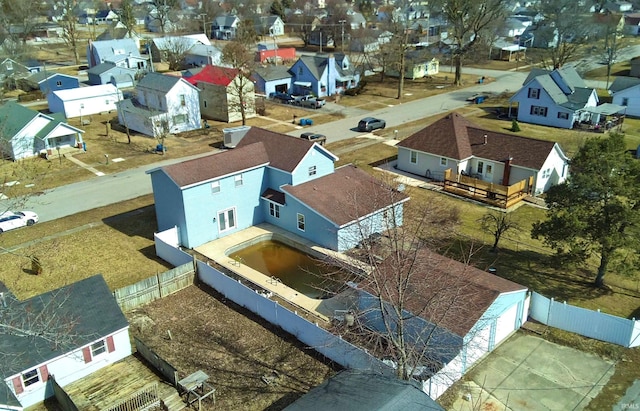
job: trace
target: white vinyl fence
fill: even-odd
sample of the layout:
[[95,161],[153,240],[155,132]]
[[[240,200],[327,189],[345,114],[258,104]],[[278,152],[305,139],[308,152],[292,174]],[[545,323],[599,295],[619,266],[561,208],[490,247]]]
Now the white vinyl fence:
[[591,338],[628,347],[635,347],[640,345],[640,321],[633,319],[627,319],[600,312],[574,306],[545,297],[535,292],[531,294],[530,317],[544,324],[557,328],[572,332]]

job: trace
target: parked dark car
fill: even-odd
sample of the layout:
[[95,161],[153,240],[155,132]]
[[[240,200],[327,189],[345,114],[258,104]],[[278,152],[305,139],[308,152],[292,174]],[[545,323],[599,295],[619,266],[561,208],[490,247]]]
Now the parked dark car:
[[274,100],[279,100],[281,103],[286,104],[291,104],[294,100],[294,98],[290,95],[286,93],[276,92],[270,94],[270,98]]
[[386,127],[386,123],[384,120],[371,117],[366,117],[359,121],[357,128],[359,132],[360,131],[370,132],[376,129],[383,129]]
[[309,132],[304,132],[306,133],[302,133],[300,137],[304,139],[318,143],[320,145],[324,145],[326,141],[326,136],[321,134]]

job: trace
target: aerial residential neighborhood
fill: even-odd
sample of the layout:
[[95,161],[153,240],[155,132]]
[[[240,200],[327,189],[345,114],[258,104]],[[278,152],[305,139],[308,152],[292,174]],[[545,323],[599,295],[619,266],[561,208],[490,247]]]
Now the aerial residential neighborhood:
[[478,410],[620,410],[640,408],[640,301],[638,261],[640,218],[640,94],[639,2],[471,0],[453,1],[138,1],[2,1],[0,31],[0,411],[89,410]]

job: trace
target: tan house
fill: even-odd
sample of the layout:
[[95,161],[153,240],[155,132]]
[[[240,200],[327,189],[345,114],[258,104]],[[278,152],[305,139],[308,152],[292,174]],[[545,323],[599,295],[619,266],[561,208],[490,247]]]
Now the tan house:
[[201,115],[207,119],[229,122],[242,121],[242,108],[244,106],[245,118],[255,117],[255,89],[253,81],[249,78],[241,75],[238,69],[217,66],[207,65],[198,73],[185,79],[200,90],[199,94]]

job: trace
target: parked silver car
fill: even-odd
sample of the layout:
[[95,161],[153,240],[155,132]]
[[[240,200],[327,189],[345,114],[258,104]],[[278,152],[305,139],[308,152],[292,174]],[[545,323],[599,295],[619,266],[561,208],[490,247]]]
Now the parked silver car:
[[320,98],[311,98],[301,102],[301,106],[303,107],[317,109],[323,107],[325,104],[325,100]]
[[360,131],[370,132],[376,129],[383,129],[387,126],[385,120],[375,118],[371,117],[366,117],[359,121],[357,128],[359,132]]

